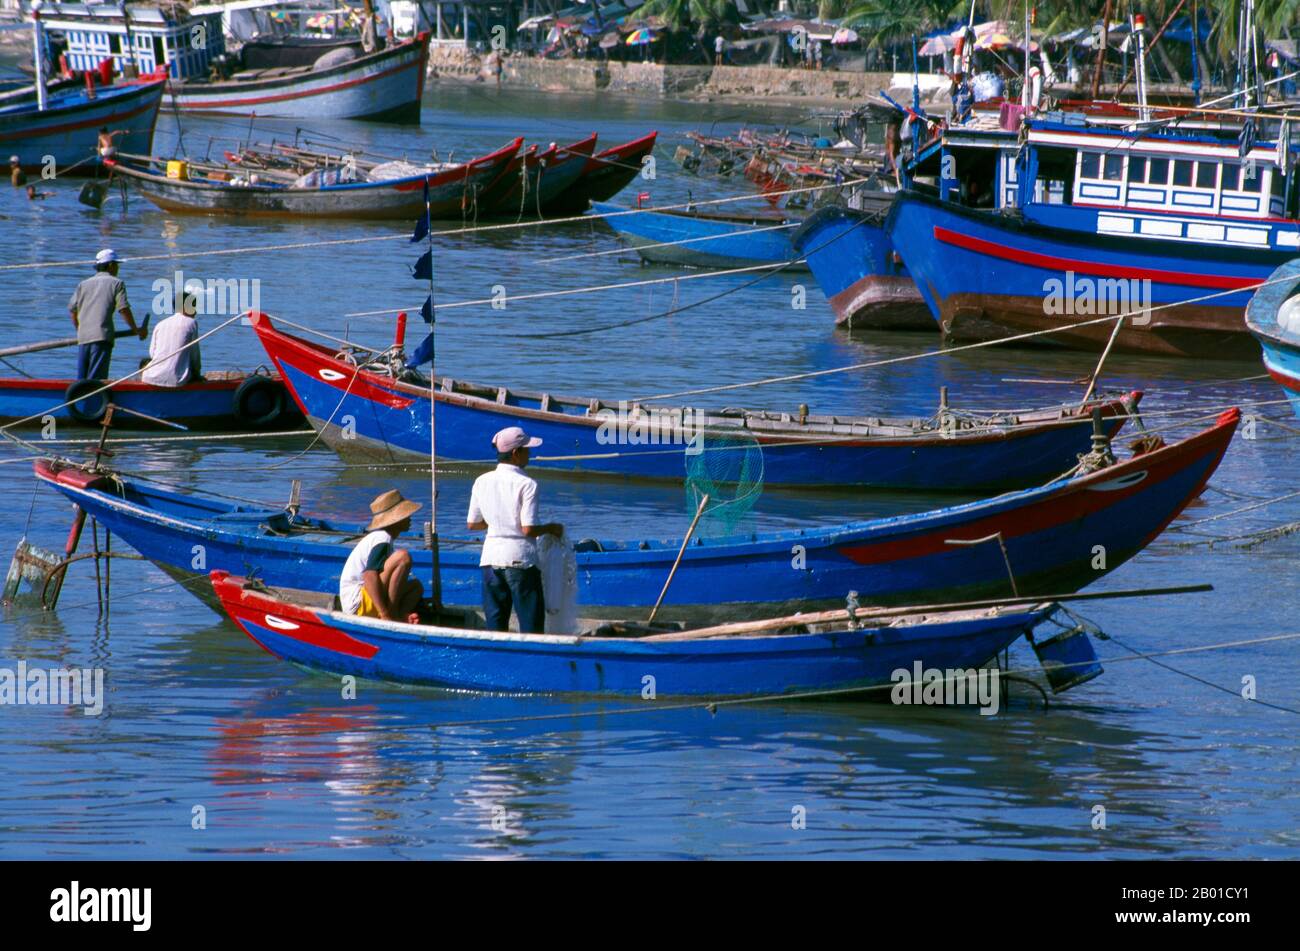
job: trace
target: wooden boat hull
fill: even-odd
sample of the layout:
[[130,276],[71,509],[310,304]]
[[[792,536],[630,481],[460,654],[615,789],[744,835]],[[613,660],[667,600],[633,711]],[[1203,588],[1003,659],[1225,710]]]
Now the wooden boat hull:
[[[497,203],[488,210],[487,214],[513,217],[546,216],[552,203],[574,185],[582,176],[596,144],[597,135],[593,134],[561,150],[549,151],[538,158],[526,161],[523,155],[517,156],[505,174],[514,178],[510,188],[503,193]],[[523,177],[527,174],[527,191],[523,186]]]
[[630,215],[628,207],[595,201],[591,206],[597,213],[615,215],[601,219],[647,262],[693,267],[738,268],[766,264],[786,264],[785,272],[807,272],[807,264],[800,262],[791,242],[791,235],[799,226],[799,222],[780,218],[757,216],[747,220],[739,216],[716,217],[683,213],[642,211]]
[[[1092,442],[1089,410],[1076,407],[1069,413],[1026,414],[1015,426],[982,429],[876,436],[854,435],[848,422],[818,436],[793,421],[764,430],[734,422],[702,423],[704,448],[713,453],[736,458],[753,444],[761,454],[764,484],[824,488],[889,488],[973,492],[1040,484],[1069,469]],[[554,410],[550,398],[481,387],[479,396],[438,388],[437,445],[440,460],[495,465],[491,436],[502,428],[519,424],[545,441],[530,461],[533,467],[623,477],[682,480],[696,430],[669,423],[638,428],[630,414],[602,404],[591,412],[592,401],[569,400]],[[430,417],[429,390],[366,371],[335,357],[334,351],[276,329],[267,315],[254,314],[251,323],[302,412],[330,446],[346,458],[361,461],[424,461],[429,457]],[[1112,436],[1122,427],[1127,410],[1121,402],[1099,403]],[[1142,395],[1134,392],[1127,400],[1135,408]]]
[[883,214],[862,212],[834,206],[818,210],[791,238],[793,247],[803,256],[832,308],[837,324],[850,329],[936,331],[938,327],[909,272],[895,251],[883,227]]
[[1300,417],[1300,334],[1278,325],[1278,309],[1300,289],[1300,261],[1291,261],[1281,266],[1269,276],[1268,283],[1255,292],[1246,311],[1246,325],[1261,345],[1264,365],[1270,377],[1283,388],[1296,415]]
[[[1136,311],[1126,319],[1114,346],[1125,351],[1206,358],[1258,358],[1259,347],[1247,332],[1242,316],[1251,288],[1294,253],[1091,234],[1040,225],[999,213],[970,209],[906,191],[897,196],[884,226],[945,335],[956,340],[994,340],[1034,331],[1055,330],[1034,340],[1039,344],[1101,350],[1112,335],[1113,321],[1102,321],[1091,298],[1077,307],[1070,289],[1081,285],[1116,298],[1113,313]],[[1141,307],[1173,306],[1143,314]],[[1125,296],[1150,298],[1131,305]]]
[[179,213],[229,216],[241,218],[318,218],[409,221],[421,216],[425,210],[424,183],[428,182],[433,218],[458,220],[471,214],[476,197],[488,193],[506,168],[522,141],[518,139],[495,152],[449,169],[398,179],[300,189],[260,185],[238,186],[206,180],[177,180],[121,162],[109,163],[114,172],[128,177],[139,192],[161,209]]
[[[134,414],[139,413],[182,425],[192,430],[215,432],[242,432],[251,429],[281,429],[302,428],[304,421],[295,404],[284,391],[283,383],[278,376],[267,377],[280,392],[283,409],[274,419],[254,424],[236,410],[235,394],[249,377],[242,374],[230,374],[226,377],[173,388],[155,386],[137,381],[120,382],[109,390],[112,403],[132,412],[115,414],[113,428],[154,429],[163,428]],[[71,379],[46,379],[0,378],[0,425],[26,419],[25,428],[41,428],[48,416],[59,425],[94,425],[81,422],[63,406]]]
[[189,112],[308,119],[365,119],[397,123],[418,124],[428,57],[429,34],[423,33],[417,38],[324,70],[297,71],[278,76],[210,82],[193,80],[168,83],[168,106]]
[[914,618],[907,622],[853,629],[842,623],[822,632],[659,641],[628,638],[538,635],[405,625],[350,616],[245,587],[245,579],[217,571],[210,578],[223,609],[248,636],[273,655],[298,664],[336,674],[458,690],[510,693],[574,693],[640,697],[650,675],[658,697],[740,696],[769,695],[817,690],[853,690],[887,687],[897,669],[969,669],[979,667],[1045,619],[1052,607]]
[[56,174],[91,175],[98,171],[97,145],[99,129],[104,126],[127,131],[114,141],[118,150],[145,153],[152,151],[153,134],[164,87],[163,80],[136,84],[100,87],[94,99],[87,99],[83,91],[72,91],[51,96],[47,110],[38,111],[32,101],[0,109],[0,150],[6,155],[17,154],[24,170],[36,174],[47,168],[51,156]]
[[588,160],[578,181],[552,200],[546,211],[550,214],[579,214],[586,210],[591,201],[606,201],[614,197],[642,171],[643,160],[652,153],[658,132],[652,132],[641,138],[606,149]]
[[[816,528],[717,539],[699,538],[687,547],[659,614],[664,619],[724,620],[784,615],[807,609],[843,607],[846,592],[857,591],[863,604],[934,604],[1010,595],[1007,564],[998,543],[954,545],[953,540],[1002,538],[1021,595],[1069,592],[1097,581],[1145,547],[1204,489],[1234,434],[1241,414],[1231,409],[1208,430],[1089,475],[976,502],[916,514]],[[34,463],[35,476],[63,494],[140,553],[178,577],[194,578],[195,551],[204,553],[204,571],[256,572],[267,586],[336,593],[343,565],[364,524],[330,522],[259,505],[239,505],[123,477],[110,480],[51,459]],[[681,538],[589,541],[577,546],[578,605],[584,614],[612,618],[643,618],[656,599],[681,547]],[[439,535],[443,603],[471,610],[482,604],[478,536]],[[414,574],[429,579],[432,553],[413,546]]]

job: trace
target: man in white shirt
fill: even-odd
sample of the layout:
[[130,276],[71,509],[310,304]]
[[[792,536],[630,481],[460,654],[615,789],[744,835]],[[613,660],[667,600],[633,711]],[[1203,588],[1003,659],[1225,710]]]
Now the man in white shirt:
[[525,633],[543,633],[545,620],[545,604],[534,539],[543,535],[562,536],[564,527],[557,523],[541,523],[538,516],[536,482],[524,474],[532,449],[542,444],[542,439],[528,436],[520,427],[509,427],[498,432],[492,440],[498,455],[498,465],[494,470],[478,477],[473,485],[466,526],[471,531],[487,530],[480,561],[486,626],[489,630],[508,631],[512,607],[518,617],[519,631]]
[[343,612],[354,615],[415,623],[420,621],[417,609],[423,592],[421,582],[408,576],[413,562],[410,553],[393,545],[394,540],[411,526],[411,515],[421,507],[420,503],[405,500],[397,490],[388,490],[371,503],[372,518],[367,527],[367,533],[349,555],[340,577],[339,596]]
[[715,45],[715,65],[719,66],[723,65],[723,57],[725,45],[725,38],[720,34],[715,37],[714,47]]
[[153,332],[150,345],[150,361],[141,374],[142,381],[152,385],[167,387],[176,387],[202,379],[200,352],[198,342],[199,333],[195,315],[197,311],[197,294],[187,289],[180,296],[178,311],[158,323]]

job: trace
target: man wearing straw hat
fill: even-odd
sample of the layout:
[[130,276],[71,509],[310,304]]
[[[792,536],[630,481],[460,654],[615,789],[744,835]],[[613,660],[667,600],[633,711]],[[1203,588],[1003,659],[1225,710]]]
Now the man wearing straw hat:
[[393,545],[394,539],[411,527],[411,516],[422,505],[405,499],[396,489],[382,493],[370,505],[372,516],[365,536],[350,553],[340,577],[339,597],[344,612],[360,616],[419,623],[417,608],[423,592],[421,582],[408,576],[413,562],[410,553]]
[[516,614],[520,633],[544,633],[545,605],[535,539],[544,535],[563,536],[563,526],[557,523],[539,523],[537,503],[537,483],[523,473],[530,457],[529,450],[542,444],[542,439],[528,436],[521,427],[507,427],[492,437],[499,463],[495,469],[478,477],[473,485],[466,526],[471,531],[487,530],[480,561],[483,590],[482,594],[486,625],[489,630],[508,631],[512,607]]

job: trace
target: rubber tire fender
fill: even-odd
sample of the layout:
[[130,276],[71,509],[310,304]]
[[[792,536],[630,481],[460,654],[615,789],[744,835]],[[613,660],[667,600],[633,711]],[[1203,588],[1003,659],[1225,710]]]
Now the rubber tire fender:
[[79,403],[86,395],[104,387],[107,381],[88,378],[83,378],[70,383],[64,393],[64,402],[68,404],[66,408],[70,416],[75,420],[84,424],[97,425],[102,421],[110,401],[108,390],[94,398],[98,407],[97,411],[92,412],[82,407]]
[[270,425],[280,418],[285,408],[285,389],[281,382],[262,375],[252,375],[245,379],[236,390],[233,396],[232,412],[238,421],[251,428],[256,429]]

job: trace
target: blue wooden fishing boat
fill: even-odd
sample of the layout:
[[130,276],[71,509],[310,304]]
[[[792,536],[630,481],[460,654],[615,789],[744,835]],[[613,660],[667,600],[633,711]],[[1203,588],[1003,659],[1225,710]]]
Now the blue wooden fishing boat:
[[850,329],[909,330],[935,331],[938,326],[911,276],[884,229],[884,214],[882,210],[859,211],[839,206],[829,206],[814,213],[792,237],[793,247],[805,260],[836,315],[836,323]]
[[646,262],[705,268],[736,268],[767,264],[786,264],[785,271],[808,271],[808,265],[799,261],[791,242],[791,235],[799,227],[800,221],[779,210],[752,212],[670,210],[666,211],[641,210],[603,202],[592,202],[592,210],[606,216],[603,221]]
[[1268,283],[1256,290],[1246,310],[1246,324],[1262,347],[1264,364],[1268,373],[1285,391],[1297,416],[1300,416],[1300,296],[1296,295],[1300,287],[1300,260],[1293,260],[1280,267],[1269,276]]
[[1295,147],[1263,140],[1246,141],[1212,130],[1189,132],[1157,127],[1138,132],[1060,118],[1028,120],[1023,150],[1004,144],[980,151],[941,141],[917,161],[940,162],[939,194],[899,193],[885,227],[944,333],[958,339],[999,339],[1018,333],[1053,330],[1035,342],[1099,349],[1109,340],[1116,321],[1099,318],[1126,315],[1114,345],[1123,350],[1212,358],[1257,357],[1258,348],[1241,319],[1252,288],[1300,249],[1300,223],[1295,215],[1299,193],[1290,179]]
[[97,426],[110,402],[123,412],[114,412],[113,427],[155,429],[168,422],[193,430],[235,432],[262,429],[301,428],[304,421],[277,374],[221,372],[208,375],[204,380],[177,387],[154,386],[135,380],[116,383],[107,391],[90,396],[103,386],[104,381],[17,377],[0,379],[0,426],[22,421],[26,428],[40,428],[48,417],[62,423]]
[[165,84],[160,80],[101,87],[91,96],[85,88],[61,91],[49,95],[43,109],[34,101],[22,101],[0,108],[0,153],[17,155],[22,166],[27,172],[38,173],[47,168],[52,158],[56,173],[83,175],[94,173],[98,166],[97,139],[101,127],[124,131],[113,142],[118,149],[148,153],[151,149],[155,124]]
[[[692,451],[715,453],[715,471],[738,471],[740,466],[723,465],[744,453],[761,452],[764,483],[770,486],[896,488],[973,492],[1033,485],[1065,472],[1090,445],[1092,409],[1102,409],[1107,433],[1114,436],[1137,407],[1142,395],[993,417],[954,414],[946,408],[932,420],[730,410],[713,412],[561,397],[443,379],[436,388],[439,459],[494,465],[493,434],[506,426],[522,425],[545,442],[530,464],[537,468],[641,478],[682,480]],[[405,369],[395,378],[392,361],[381,355],[344,354],[281,331],[263,314],[254,314],[250,321],[303,413],[331,447],[347,458],[374,461],[427,460],[430,442],[430,390],[428,380]]]
[[[1102,468],[1036,488],[916,514],[796,530],[718,538],[695,537],[686,548],[659,615],[665,619],[752,617],[842,605],[848,591],[859,592],[863,603],[922,604],[1008,595],[1011,574],[1021,595],[1069,592],[1096,581],[1144,548],[1201,492],[1226,450],[1241,416],[1236,409],[1224,413],[1212,427],[1174,444],[1152,448],[1152,437],[1142,440],[1132,459],[1107,465],[1104,455],[1089,457]],[[101,473],[47,458],[34,464],[36,477],[56,489],[134,549],[176,577],[189,580],[210,570],[255,574],[270,586],[333,593],[352,544],[363,534],[363,526],[302,515],[297,502],[279,507],[180,493],[143,480]],[[579,606],[585,613],[614,618],[641,616],[656,599],[683,545],[681,539],[581,540],[576,546]],[[480,538],[440,533],[442,603],[455,608],[475,608],[481,603]],[[430,578],[432,552],[412,550],[416,577]]]
[[862,612],[851,619],[845,609],[828,616],[794,616],[750,624],[682,631],[660,626],[588,625],[583,632],[563,635],[487,631],[472,625],[479,618],[467,612],[457,624],[411,625],[346,615],[331,607],[330,600],[274,591],[219,570],[212,572],[212,585],[225,611],[248,636],[276,657],[331,673],[451,689],[503,693],[575,693],[640,697],[652,676],[656,697],[715,697],[768,695],[824,690],[865,690],[897,684],[896,670],[970,670],[986,663],[1018,637],[1026,636],[1056,609],[1052,604],[939,613]]

